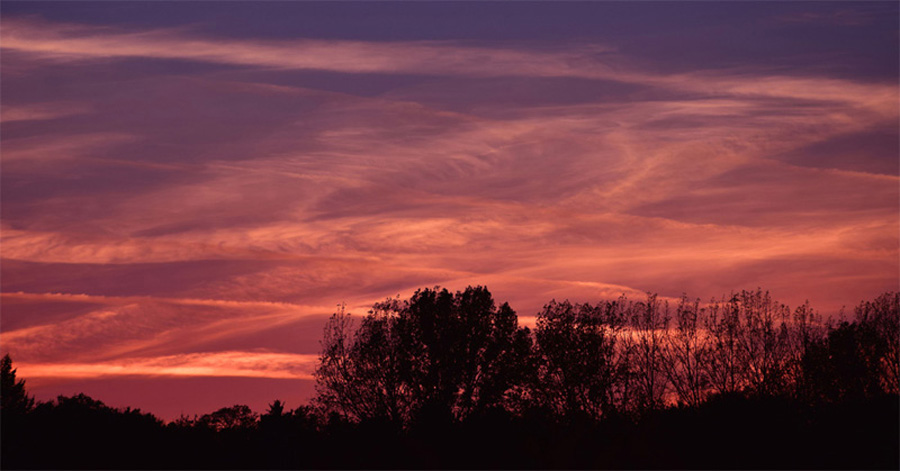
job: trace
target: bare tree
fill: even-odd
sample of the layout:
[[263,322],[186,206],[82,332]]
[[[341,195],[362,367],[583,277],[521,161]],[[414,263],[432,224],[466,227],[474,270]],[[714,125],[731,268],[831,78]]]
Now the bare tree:
[[623,350],[628,354],[628,374],[632,392],[630,401],[632,410],[639,413],[660,408],[664,405],[665,395],[668,389],[666,370],[663,356],[668,336],[669,312],[668,302],[660,303],[657,295],[648,293],[646,302],[628,303],[628,332],[623,337]]
[[786,379],[791,392],[796,398],[810,395],[809,385],[805,383],[803,368],[803,361],[810,353],[812,347],[823,341],[827,332],[826,326],[822,321],[821,315],[810,307],[809,301],[799,306],[793,311],[792,320],[789,330],[786,365]]
[[880,389],[884,392],[890,394],[900,393],[900,339],[900,296],[899,292],[889,292],[881,295],[872,301],[860,303],[855,309],[855,316],[865,338],[861,345],[862,353],[865,357],[871,371],[877,376]]
[[737,295],[737,308],[740,313],[741,328],[739,337],[740,357],[744,367],[745,376],[744,381],[746,387],[759,394],[766,395],[774,395],[785,391],[787,376],[789,352],[789,336],[787,323],[790,316],[789,307],[774,301],[768,293],[759,289],[755,291],[743,291]]
[[665,347],[661,360],[661,364],[671,387],[680,403],[694,406],[698,405],[704,400],[710,384],[708,364],[715,352],[710,349],[710,334],[703,330],[702,320],[707,311],[700,307],[699,300],[689,300],[686,296],[682,296],[676,309],[673,329],[667,329]]
[[740,343],[741,327],[736,295],[728,302],[712,301],[707,309],[707,315],[702,317],[704,327],[709,338],[708,342],[710,354],[702,364],[711,387],[714,392],[721,394],[733,393],[740,390],[743,386],[744,367],[740,360]]

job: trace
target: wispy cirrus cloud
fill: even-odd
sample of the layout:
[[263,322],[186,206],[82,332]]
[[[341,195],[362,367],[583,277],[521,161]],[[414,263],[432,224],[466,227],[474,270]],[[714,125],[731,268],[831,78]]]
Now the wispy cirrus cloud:
[[279,41],[235,40],[194,36],[185,28],[124,32],[108,27],[95,27],[72,24],[47,23],[40,20],[15,18],[4,21],[3,48],[61,60],[135,58],[173,59],[281,69],[306,69],[358,74],[373,73],[495,77],[499,76],[570,77],[628,82],[706,93],[727,93],[754,96],[844,100],[866,94],[873,102],[896,95],[896,89],[890,85],[862,85],[845,80],[821,78],[782,76],[737,69],[737,75],[730,72],[699,72],[684,74],[656,75],[637,70],[615,53],[615,49],[597,43],[546,51],[499,47],[495,45],[477,47],[458,42],[413,41],[401,42],[376,42],[302,39]]
[[89,112],[90,108],[84,104],[74,102],[70,103],[64,102],[51,102],[29,105],[24,105],[20,106],[4,104],[0,110],[0,123],[6,123],[22,121],[32,121],[47,120],[84,114]]
[[[586,42],[560,44],[460,41],[271,40],[204,35],[189,27],[133,30],[3,17],[4,102],[2,268],[3,342],[27,373],[60,381],[141,377],[265,378],[306,382],[325,318],[342,302],[355,314],[387,296],[407,296],[422,286],[487,284],[499,301],[510,301],[526,325],[549,299],[639,298],[648,290],[673,299],[683,292],[706,299],[743,288],[769,287],[778,299],[795,305],[807,299],[828,313],[897,286],[899,170],[896,166],[897,85],[746,65],[675,73],[657,73],[619,50]],[[384,93],[354,93],[354,86],[379,74]],[[345,81],[343,87],[317,86],[312,72]],[[859,146],[874,135],[878,145]]]
[[878,15],[888,13],[875,10],[859,10],[843,9],[839,10],[825,12],[819,11],[805,11],[782,15],[776,17],[776,21],[790,24],[803,23],[848,26],[863,26],[871,23],[876,19]]
[[471,47],[432,41],[375,43],[358,41],[320,40],[310,39],[287,41],[237,40],[196,37],[183,30],[150,30],[136,33],[120,31],[105,27],[91,27],[74,24],[48,24],[39,20],[10,19],[4,22],[3,48],[37,54],[52,60],[102,59],[140,57],[187,60],[272,68],[326,70],[347,73],[415,73],[490,76],[503,75],[543,75],[556,76],[572,74],[588,65],[595,75],[609,69],[601,62],[590,60],[591,56],[611,52],[609,47],[592,44],[571,52],[549,53],[512,49]]
[[[107,296],[54,293],[3,293],[4,321],[3,341],[6,349],[25,363],[48,362],[65,358],[65,362],[78,363],[106,362],[122,359],[172,355],[188,352],[213,352],[244,344],[234,338],[251,337],[260,332],[281,331],[285,338],[271,343],[281,347],[283,352],[303,353],[309,347],[297,343],[296,326],[321,328],[325,320],[336,308],[332,306],[307,306],[287,303],[156,297],[152,296]],[[65,316],[42,314],[52,304],[68,306],[73,315]],[[89,306],[87,310],[78,309],[79,304]]]

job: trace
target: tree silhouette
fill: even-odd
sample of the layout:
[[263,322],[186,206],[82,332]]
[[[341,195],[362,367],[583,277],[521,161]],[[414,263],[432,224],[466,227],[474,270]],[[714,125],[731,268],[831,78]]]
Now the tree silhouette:
[[207,428],[217,431],[230,430],[253,429],[257,426],[258,419],[258,415],[251,410],[247,405],[233,405],[235,406],[221,408],[209,414],[205,414],[198,419],[194,425]]
[[856,321],[860,328],[861,342],[859,349],[869,370],[877,377],[878,387],[882,392],[890,394],[900,394],[900,335],[900,292],[884,293],[871,302],[863,302],[855,308]]
[[326,410],[342,414],[357,420],[383,418],[396,422],[401,422],[408,419],[410,398],[408,389],[400,382],[400,367],[397,352],[399,344],[391,325],[396,322],[373,312],[365,318],[361,327],[355,330],[353,319],[343,308],[334,314],[325,327],[319,364],[316,371],[317,402]]
[[334,315],[326,326],[317,378],[318,401],[328,409],[340,412],[356,420],[381,419],[406,425],[415,420],[459,420],[476,411],[502,406],[521,392],[515,386],[521,383],[517,379],[525,373],[522,367],[531,347],[529,330],[518,327],[515,312],[505,303],[497,307],[489,291],[483,287],[469,287],[456,294],[437,287],[417,291],[409,300],[389,299],[376,305],[354,330],[349,314],[342,310]]
[[811,308],[808,301],[794,310],[791,327],[789,331],[789,341],[786,364],[786,372],[790,382],[790,388],[788,392],[794,397],[800,399],[808,399],[813,396],[812,386],[804,374],[804,363],[811,354],[811,349],[824,340],[828,332],[828,327],[823,321],[821,315]]
[[787,468],[894,469],[900,467],[897,352],[900,295],[890,292],[857,306],[855,320],[828,325],[806,303],[792,312],[761,290],[740,292],[706,304],[683,296],[674,307],[652,294],[639,303],[622,298],[590,305],[551,301],[538,315],[535,332],[518,327],[514,312],[506,305],[497,306],[485,287],[453,293],[439,288],[419,290],[409,300],[390,299],[377,305],[356,323],[342,309],[328,321],[317,378],[318,399],[291,411],[278,399],[260,416],[241,404],[200,416],[184,417],[167,424],[138,410],[114,408],[83,394],[35,404],[7,355],[0,363],[2,378],[2,464],[5,469],[295,469],[504,468],[633,469]]
[[708,373],[705,368],[712,354],[710,347],[710,335],[703,331],[702,321],[707,311],[700,307],[699,300],[690,300],[685,295],[680,299],[675,313],[673,329],[666,329],[665,342],[661,362],[667,381],[681,404],[697,406],[704,400],[710,388]]
[[277,418],[285,416],[284,409],[284,404],[280,400],[276,400],[271,404],[270,404],[265,416],[270,417]]
[[590,304],[572,304],[567,301],[549,303],[538,316],[535,335],[537,352],[540,358],[540,394],[544,404],[561,416],[577,414],[595,418],[612,411],[617,406],[616,386],[620,384],[628,369],[627,360],[620,343],[620,336],[627,318],[626,301],[602,303],[595,306]]
[[29,412],[34,407],[34,399],[26,394],[24,379],[17,380],[16,375],[17,370],[12,368],[12,361],[8,353],[0,361],[0,413],[5,414],[23,414]]
[[651,411],[662,407],[667,390],[666,365],[663,361],[667,338],[669,321],[668,302],[661,303],[656,295],[648,295],[646,302],[629,304],[628,310],[627,328],[629,332],[623,336],[624,346],[628,353],[628,378],[631,384],[629,388],[631,394],[629,410],[639,412]]
[[728,394],[745,390],[764,395],[781,394],[789,389],[791,367],[792,337],[789,324],[791,313],[788,307],[773,300],[768,293],[758,289],[754,291],[744,290],[731,296],[727,301],[713,301],[704,320],[705,327],[710,337],[710,352],[704,364],[707,376],[714,391],[720,394]]
[[896,395],[900,390],[900,365],[898,339],[900,335],[900,293],[892,292],[883,294],[872,301],[862,303],[855,308],[855,320],[842,322],[835,327],[828,330],[826,335],[815,338],[810,342],[802,359],[800,383],[805,398],[814,401],[838,402],[864,399],[886,394]]

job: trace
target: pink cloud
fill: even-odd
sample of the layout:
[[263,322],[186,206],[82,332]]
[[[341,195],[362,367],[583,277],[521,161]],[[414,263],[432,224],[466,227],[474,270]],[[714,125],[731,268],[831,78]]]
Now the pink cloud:
[[[449,42],[259,41],[199,37],[186,29],[137,32],[4,18],[4,61],[18,64],[9,80],[33,98],[4,109],[2,232],[4,341],[26,377],[35,376],[42,385],[89,384],[89,378],[103,378],[104,385],[161,374],[170,382],[193,377],[264,378],[307,383],[322,324],[339,302],[361,315],[373,302],[435,284],[458,290],[470,284],[488,285],[499,302],[509,301],[527,326],[543,304],[554,298],[586,301],[658,291],[667,298],[686,293],[706,299],[737,289],[770,288],[778,299],[795,305],[807,298],[827,314],[897,286],[899,176],[884,171],[892,149],[879,147],[852,169],[834,163],[855,158],[854,148],[819,159],[814,146],[897,126],[897,86],[820,77],[795,77],[738,69],[662,75],[630,66],[626,57],[593,46],[537,51]],[[447,94],[444,83],[491,78],[487,93],[502,88],[513,74],[517,79],[566,77],[634,85],[618,99],[486,101]],[[272,68],[356,74],[425,74],[430,81],[371,97],[264,83]],[[95,83],[125,58],[171,59],[233,65],[254,70],[242,80],[236,71],[138,77]],[[29,74],[73,72],[90,77],[60,90],[42,90]],[[534,93],[558,83],[539,81]]]
[[122,32],[107,28],[95,28],[71,24],[54,24],[36,20],[8,19],[4,21],[3,47],[13,51],[27,51],[52,60],[105,59],[111,58],[148,57],[291,69],[330,70],[349,73],[372,73],[395,72],[469,74],[479,76],[516,74],[557,76],[587,66],[596,73],[609,70],[603,63],[588,59],[591,55],[611,52],[609,48],[598,45],[588,45],[577,51],[554,54],[507,49],[471,47],[432,41],[373,43],[357,41],[300,40],[288,41],[243,41],[199,38],[178,30],[152,30],[136,33]]
[[24,105],[20,106],[14,105],[4,104],[0,113],[0,123],[7,123],[21,121],[30,121],[45,120],[84,114],[90,109],[82,104],[76,103],[56,102],[58,103],[44,103],[32,105]]

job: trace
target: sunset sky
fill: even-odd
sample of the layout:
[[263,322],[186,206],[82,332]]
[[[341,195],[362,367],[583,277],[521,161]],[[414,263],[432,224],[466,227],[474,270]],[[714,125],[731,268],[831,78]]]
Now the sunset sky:
[[653,291],[664,297],[720,297],[734,290],[763,288],[792,307],[806,300],[827,315],[900,285],[900,151],[898,147],[898,3],[785,2],[545,3],[39,2],[2,1],[0,27],[2,86],[1,353],[8,353],[39,400],[82,391],[113,406],[135,406],[168,419],[241,403],[260,411],[277,397],[293,408],[313,395],[312,379],[324,322],[341,302],[360,315],[374,302],[436,284],[455,290],[480,283],[516,310],[525,324],[552,298],[590,301]]

